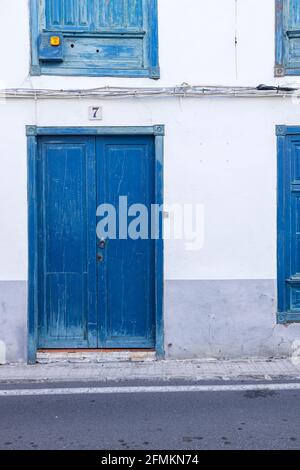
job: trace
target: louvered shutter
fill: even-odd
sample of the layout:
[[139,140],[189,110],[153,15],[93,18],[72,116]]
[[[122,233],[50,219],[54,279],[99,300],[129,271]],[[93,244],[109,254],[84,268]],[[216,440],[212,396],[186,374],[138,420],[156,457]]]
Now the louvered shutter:
[[[39,43],[43,49],[39,51],[38,62],[42,73],[61,74],[119,76],[149,76],[154,79],[159,77],[157,53],[157,0],[32,0],[33,4],[38,2],[38,34],[42,39]],[[59,56],[49,44],[49,38],[56,33],[61,39],[61,52]],[[60,61],[55,58],[60,57]]]

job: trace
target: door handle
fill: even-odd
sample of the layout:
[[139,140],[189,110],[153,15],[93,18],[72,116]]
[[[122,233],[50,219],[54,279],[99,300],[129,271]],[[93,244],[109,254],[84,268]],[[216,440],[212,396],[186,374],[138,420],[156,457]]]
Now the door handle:
[[104,261],[104,257],[101,253],[97,253],[97,261],[99,262],[103,262]]

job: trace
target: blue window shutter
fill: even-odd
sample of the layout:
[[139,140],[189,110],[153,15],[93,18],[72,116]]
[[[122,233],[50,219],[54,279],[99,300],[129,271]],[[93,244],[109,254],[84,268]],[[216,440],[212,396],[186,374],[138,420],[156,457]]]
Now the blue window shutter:
[[300,75],[300,0],[276,0],[276,16],[277,20],[276,35],[276,60],[275,75],[277,76],[292,75]]
[[[31,0],[32,32],[32,74],[71,75],[118,76],[159,78],[158,56],[157,15],[157,0]],[[61,50],[59,54],[50,44],[51,35],[60,35],[61,41]]]
[[278,126],[278,135],[278,313],[278,319],[279,323],[300,322],[300,127],[292,128]]

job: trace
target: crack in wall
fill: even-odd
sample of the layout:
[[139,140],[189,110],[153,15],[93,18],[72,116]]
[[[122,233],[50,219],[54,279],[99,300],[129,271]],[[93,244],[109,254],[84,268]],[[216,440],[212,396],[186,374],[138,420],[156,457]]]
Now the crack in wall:
[[235,0],[235,68],[236,80],[238,80],[238,1],[240,0]]

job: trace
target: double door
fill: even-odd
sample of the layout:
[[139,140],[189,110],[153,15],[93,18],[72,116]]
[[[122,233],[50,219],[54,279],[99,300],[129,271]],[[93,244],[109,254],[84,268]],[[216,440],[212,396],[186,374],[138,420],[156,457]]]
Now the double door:
[[105,348],[154,348],[155,342],[155,242],[151,237],[151,216],[146,222],[141,218],[150,213],[155,196],[155,164],[154,141],[153,136],[64,136],[60,137],[40,137],[38,141],[38,163],[37,167],[38,199],[38,347],[48,349]]

